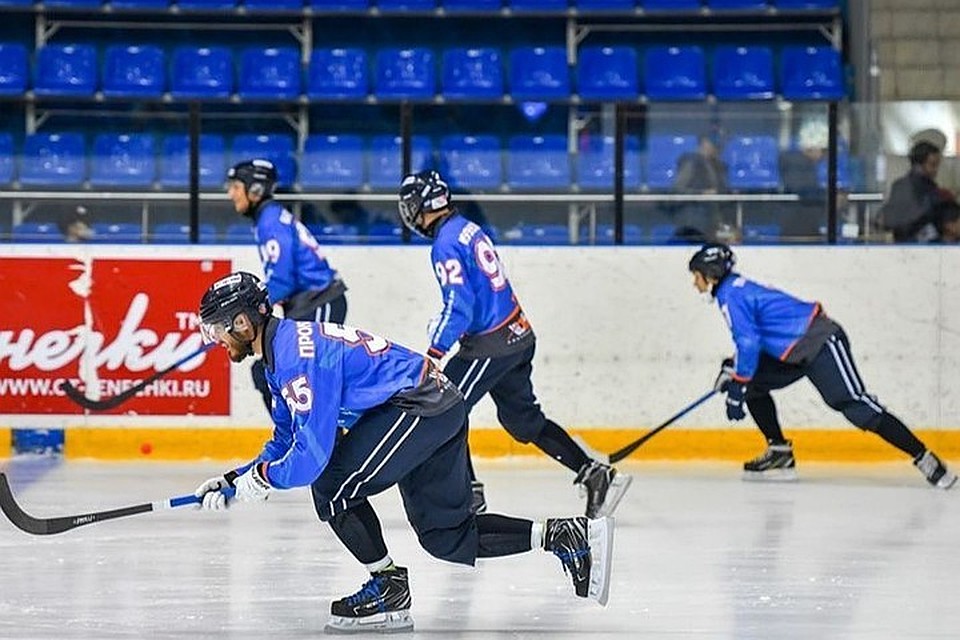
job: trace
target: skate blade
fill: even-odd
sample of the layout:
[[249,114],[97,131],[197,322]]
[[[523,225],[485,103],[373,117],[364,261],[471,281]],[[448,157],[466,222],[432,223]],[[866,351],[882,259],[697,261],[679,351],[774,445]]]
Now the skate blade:
[[413,621],[409,611],[394,611],[367,616],[361,619],[338,616],[332,616],[324,628],[324,632],[328,634],[341,635],[364,633],[383,633],[383,634],[412,632],[414,627]]
[[633,480],[632,476],[618,472],[614,477],[609,487],[604,502],[598,511],[597,517],[603,517],[612,516],[624,495],[629,488]]
[[591,566],[587,597],[597,600],[600,605],[605,606],[608,600],[612,567],[612,558],[614,537],[615,519],[611,517],[604,517],[588,521],[588,539],[591,557]]
[[760,472],[743,471],[743,480],[754,482],[794,482],[799,480],[795,469],[772,469]]

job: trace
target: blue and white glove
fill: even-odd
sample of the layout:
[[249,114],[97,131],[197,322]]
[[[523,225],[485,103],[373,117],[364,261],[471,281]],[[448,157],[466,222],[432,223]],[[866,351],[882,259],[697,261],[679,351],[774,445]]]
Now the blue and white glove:
[[744,407],[744,398],[747,385],[732,379],[725,384],[726,400],[726,415],[729,420],[738,421],[742,420],[747,416]]
[[248,470],[235,481],[234,485],[236,489],[236,498],[238,501],[251,503],[266,501],[272,489],[266,477],[266,468],[268,463],[264,462],[258,462],[250,467]]
[[229,505],[227,497],[221,492],[225,489],[232,487],[238,475],[233,470],[221,476],[217,476],[209,479],[202,483],[196,490],[194,495],[202,500],[198,508],[212,511],[225,510]]
[[720,370],[714,383],[714,391],[722,393],[725,393],[727,389],[727,385],[734,379],[735,369],[734,360],[731,358],[727,358],[722,361]]

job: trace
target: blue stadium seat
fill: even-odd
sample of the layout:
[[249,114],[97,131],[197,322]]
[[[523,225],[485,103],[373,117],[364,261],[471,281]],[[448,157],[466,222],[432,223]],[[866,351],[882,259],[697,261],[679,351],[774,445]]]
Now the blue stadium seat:
[[140,224],[136,223],[105,223],[101,222],[92,224],[94,233],[91,242],[98,243],[115,243],[119,244],[134,243],[140,243],[142,240],[142,230]]
[[717,47],[714,52],[713,63],[713,80],[714,94],[718,99],[741,100],[757,100],[772,99],[774,95],[773,56],[770,47],[752,46],[750,47]]
[[[837,158],[837,175],[836,180],[837,188],[844,190],[849,190],[852,184],[849,153],[842,147],[838,149]],[[828,157],[824,157],[817,163],[817,173],[818,183],[821,188],[827,188]]]
[[499,189],[502,183],[502,151],[499,137],[492,135],[464,136],[457,135],[451,135],[441,138],[440,150],[447,166],[444,174],[452,188],[473,189]]
[[779,10],[816,9],[834,9],[839,8],[839,0],[772,0],[773,5]]
[[229,49],[222,47],[179,47],[174,51],[172,65],[171,83],[172,87],[171,93],[173,97],[179,99],[202,98],[229,98],[234,88],[232,55]]
[[56,223],[24,222],[13,226],[12,231],[11,238],[13,242],[32,243],[56,243],[64,241],[63,235]]
[[433,52],[425,48],[408,48],[404,49],[388,48],[378,51],[376,58],[376,69],[375,92],[378,98],[407,99],[432,99],[436,92],[436,75]]
[[780,184],[779,159],[779,149],[776,139],[772,136],[763,135],[759,136],[735,135],[728,140],[722,152],[722,157],[728,166],[728,184],[731,189],[740,190],[769,190],[779,188]]
[[13,181],[15,172],[14,169],[14,143],[12,134],[8,133],[0,133],[0,185],[4,184],[8,184]]
[[248,222],[238,222],[229,224],[226,229],[223,236],[222,241],[227,244],[253,244],[255,240],[253,225]]
[[296,163],[293,156],[295,148],[292,136],[281,134],[241,134],[234,137],[232,147],[233,163],[256,158],[261,158],[271,161],[277,169],[279,178],[278,185],[284,187],[288,187],[294,184],[297,178]]
[[668,135],[657,134],[649,136],[646,156],[647,160],[646,177],[647,186],[651,189],[658,190],[672,189],[675,181],[679,158],[684,154],[696,151],[698,145],[697,136],[693,135]]
[[228,10],[233,9],[236,4],[234,0],[175,0],[178,8],[184,11],[205,11]]
[[160,97],[166,91],[166,70],[163,50],[156,46],[127,46],[113,45],[105,50],[102,82],[103,94],[108,97]]
[[292,100],[299,98],[301,91],[301,68],[299,51],[291,47],[265,48],[254,47],[245,49],[240,56],[239,73],[239,86],[238,95],[244,99]]
[[247,10],[252,12],[263,11],[301,11],[304,6],[304,0],[243,0],[243,5]]
[[24,45],[17,43],[0,43],[0,95],[21,95],[27,88],[29,72],[27,51]]
[[[369,164],[369,183],[372,188],[393,190],[398,189],[403,176],[402,171],[402,140],[399,136],[387,135],[378,135],[371,138]],[[420,171],[426,169],[429,165],[432,151],[430,139],[425,136],[413,136],[411,140],[411,171]]]
[[641,0],[641,5],[644,10],[648,12],[653,11],[698,11],[702,8],[700,0]]
[[573,5],[581,11],[626,11],[636,9],[636,0],[574,0]]
[[577,68],[577,89],[581,98],[607,100],[623,99],[634,100],[639,96],[638,75],[638,63],[636,50],[632,47],[620,46],[616,47],[584,47],[580,50]]
[[86,178],[86,166],[85,143],[83,135],[78,133],[36,133],[25,136],[20,177],[20,182],[24,185],[32,186],[37,185],[67,187],[79,187]]
[[569,68],[567,64],[566,50],[562,47],[521,47],[513,49],[510,54],[510,95],[517,100],[535,100],[568,97],[571,92]]
[[557,224],[540,224],[520,223],[514,227],[505,231],[502,236],[509,244],[522,244],[551,246],[571,244],[569,228],[565,225]]
[[[177,223],[160,223],[154,226],[149,236],[149,241],[154,244],[185,244],[190,242],[190,228],[189,224]],[[200,243],[207,244],[213,243],[217,241],[217,233],[215,225],[211,223],[201,223],[198,229],[199,235],[198,239]]]
[[[624,234],[623,241],[625,245],[645,244],[647,239],[644,233],[644,229],[638,225],[632,224],[624,224]],[[596,230],[595,245],[613,245],[615,242],[615,230],[613,225],[607,224],[598,224]],[[582,231],[582,237],[587,238],[587,233]]]
[[369,91],[369,77],[366,52],[359,48],[333,48],[331,49],[317,49],[312,52],[308,72],[308,82],[307,95],[311,98],[365,98]]
[[[160,185],[166,188],[187,188],[189,183],[189,137],[185,135],[172,135],[165,138],[162,147],[160,170]],[[201,187],[213,188],[222,186],[225,180],[226,168],[225,144],[223,136],[212,134],[201,134],[199,141],[199,182]]]
[[91,185],[97,187],[150,187],[156,178],[156,154],[154,136],[150,134],[99,134],[94,138],[90,179]]
[[650,242],[654,244],[672,244],[672,240],[674,239],[677,229],[677,225],[673,224],[657,224],[652,226],[650,234]]
[[13,6],[18,7],[33,6],[33,0],[0,0],[0,6]]
[[470,11],[496,11],[502,8],[502,4],[501,0],[441,0],[441,4],[444,9],[451,12]]
[[93,96],[97,86],[98,67],[96,49],[91,45],[69,44],[65,45],[47,45],[37,50],[36,55],[34,90],[37,95],[46,96]]
[[359,135],[315,135],[309,136],[306,140],[300,167],[300,183],[305,188],[349,190],[359,190],[365,182],[363,141]]
[[768,6],[767,0],[706,0],[707,7],[713,10],[718,10],[761,11],[765,10]]
[[491,48],[455,48],[443,52],[442,59],[442,91],[444,97],[453,99],[462,98],[501,98],[504,93],[503,73],[499,50]]
[[171,0],[110,0],[110,9],[123,9],[140,10],[166,8],[171,4]]
[[512,189],[568,189],[571,182],[570,157],[567,146],[567,139],[565,135],[556,135],[534,136],[518,135],[510,138],[508,146],[507,165],[507,184]]
[[360,231],[358,225],[344,224],[326,224],[322,225],[310,225],[308,228],[321,245],[340,244],[354,244],[360,241]]
[[698,46],[672,46],[670,47],[651,47],[646,51],[645,66],[646,96],[652,100],[702,100],[706,98],[706,64],[703,50]]
[[781,226],[774,223],[772,224],[744,224],[742,231],[742,242],[745,244],[775,244],[780,241],[781,233]]
[[401,244],[403,241],[401,228],[397,223],[381,222],[375,222],[368,227],[367,232],[367,242],[370,244],[384,245],[389,244]]
[[102,0],[44,0],[43,5],[50,7],[83,8],[93,9],[101,7]]
[[307,5],[312,7],[317,10],[326,11],[348,11],[367,10],[371,4],[371,0],[307,0]]
[[830,47],[813,47],[789,46],[782,49],[781,56],[781,85],[783,97],[789,100],[835,100],[842,99],[845,92],[839,52]]
[[568,0],[506,0],[506,5],[515,12],[541,12],[562,11],[568,9]]
[[435,0],[378,0],[378,8],[384,12],[426,11],[435,9],[437,5]]
[[[581,189],[594,190],[611,190],[614,184],[614,157],[615,141],[612,136],[592,137],[586,149],[582,148],[576,156],[577,174],[577,181]],[[626,147],[624,158],[624,188],[628,190],[639,190],[641,186],[639,143],[637,136],[627,136],[625,140]]]

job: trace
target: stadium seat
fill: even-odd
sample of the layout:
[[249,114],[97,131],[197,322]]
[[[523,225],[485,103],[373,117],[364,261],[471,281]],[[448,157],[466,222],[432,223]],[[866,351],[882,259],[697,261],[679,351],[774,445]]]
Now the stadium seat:
[[567,146],[567,139],[565,135],[525,136],[520,135],[509,138],[507,164],[507,184],[512,189],[568,189],[571,183],[570,156]]
[[36,133],[25,136],[20,177],[21,184],[30,186],[41,185],[45,186],[72,187],[79,187],[86,178],[85,155],[85,144],[83,135],[78,133]]
[[232,147],[232,163],[259,158],[271,161],[275,166],[279,175],[278,185],[284,187],[292,186],[296,182],[297,176],[296,163],[293,156],[295,148],[292,136],[281,134],[241,134],[234,137]]
[[27,88],[29,72],[27,51],[24,45],[17,43],[0,43],[0,95],[22,95]]
[[102,0],[44,0],[43,4],[48,7],[69,8],[80,8],[95,9],[100,7],[102,3]]
[[358,99],[366,97],[369,91],[369,78],[366,52],[359,48],[335,48],[331,49],[317,49],[312,52],[308,72],[308,82],[307,95],[311,98],[349,98]]
[[[154,226],[149,236],[149,242],[156,244],[185,244],[190,242],[190,225],[181,223],[160,223]],[[199,243],[208,244],[213,243],[217,241],[217,233],[215,225],[211,223],[201,223],[198,229],[199,235],[198,239]]]
[[[624,224],[624,230],[623,243],[626,245],[644,244],[647,240],[643,228],[638,225],[632,224]],[[594,244],[599,245],[611,245],[615,244],[615,229],[613,225],[607,224],[597,224],[595,240]],[[585,243],[589,243],[588,232],[584,230],[581,235]]]
[[388,48],[378,51],[376,58],[376,69],[375,92],[378,98],[399,99],[432,99],[436,92],[436,77],[433,52],[425,48],[408,48],[404,49]]
[[569,68],[567,64],[566,50],[562,47],[520,47],[512,50],[510,54],[510,94],[516,100],[535,100],[568,97],[571,92]]
[[142,230],[140,224],[136,223],[101,223],[93,223],[93,229],[94,233],[90,242],[101,243],[115,243],[119,244],[132,243],[140,243],[142,240]]
[[[189,137],[185,135],[172,135],[166,137],[163,142],[160,169],[160,185],[166,188],[186,188],[189,184]],[[220,187],[224,184],[226,173],[225,141],[222,135],[201,134],[199,141],[199,182],[201,187],[208,188]]]
[[166,71],[163,51],[157,46],[124,46],[114,45],[105,50],[102,82],[103,94],[108,97],[161,97],[166,89]]
[[779,150],[776,139],[772,136],[763,136],[733,135],[722,150],[722,157],[728,167],[728,184],[731,189],[740,190],[769,190],[779,188],[780,184],[779,159]]
[[843,98],[845,92],[839,52],[830,47],[807,47],[789,46],[782,49],[781,56],[781,83],[783,98],[790,100],[838,100]]
[[470,11],[498,11],[502,6],[501,0],[441,0],[440,5],[447,11],[453,12]]
[[684,154],[696,151],[698,143],[696,135],[671,135],[655,134],[648,137],[646,179],[648,188],[656,190],[663,190],[672,189],[675,181],[679,158]]
[[505,0],[507,6],[516,12],[539,12],[562,11],[568,9],[568,0]]
[[299,98],[301,91],[301,68],[299,51],[291,47],[269,48],[255,48],[247,48],[241,53],[239,68],[239,86],[238,95],[243,99],[295,100]]
[[315,135],[307,137],[300,167],[300,183],[305,188],[346,190],[351,191],[360,189],[365,181],[363,141],[359,135]]
[[580,50],[577,66],[577,91],[582,99],[612,100],[620,99],[635,100],[639,96],[637,52],[633,47],[621,46],[619,47],[585,47]]
[[34,91],[38,96],[92,96],[96,90],[98,70],[96,49],[91,45],[69,44],[65,45],[46,45],[37,50],[36,55]]
[[263,11],[301,11],[304,6],[304,0],[242,0],[243,5],[247,10],[252,12]]
[[156,154],[154,136],[150,134],[99,134],[94,138],[90,179],[91,185],[97,187],[150,187],[156,178]]
[[774,244],[780,242],[781,232],[781,226],[778,224],[744,224],[742,231],[742,242],[745,244]]
[[111,0],[109,5],[111,9],[136,10],[142,10],[163,8],[167,8],[171,4],[171,0]]
[[325,224],[323,225],[310,225],[309,229],[314,236],[321,245],[338,244],[356,244],[360,239],[360,231],[358,225],[344,224]]
[[779,10],[816,9],[835,9],[839,8],[839,0],[772,0],[772,4]]
[[698,11],[702,8],[700,0],[641,0],[641,5],[644,10],[648,12],[665,11]]
[[176,6],[183,11],[208,11],[229,10],[235,8],[236,4],[234,0],[170,0],[176,2]]
[[14,143],[12,134],[8,133],[0,133],[0,185],[10,184],[14,179],[14,160],[15,156],[14,151]]
[[26,7],[33,6],[33,0],[0,0],[0,6]]
[[636,0],[574,0],[573,5],[578,9],[582,11],[630,11],[636,8]]
[[179,99],[202,98],[229,98],[234,88],[232,55],[229,49],[222,47],[180,47],[175,50],[173,56],[171,81],[173,97]]
[[[400,136],[386,135],[378,135],[371,138],[369,164],[369,183],[372,188],[394,190],[398,188],[403,177],[402,166],[402,140]],[[416,172],[426,169],[430,163],[431,149],[431,143],[429,138],[425,136],[413,136],[411,140],[411,169]]]
[[223,235],[222,241],[227,244],[251,244],[255,242],[255,238],[253,225],[248,222],[229,223]]
[[499,51],[492,48],[456,48],[444,51],[442,58],[442,92],[444,97],[453,99],[464,98],[472,99],[481,98],[501,98],[504,93],[503,73]]
[[520,223],[514,227],[505,231],[502,236],[506,241],[513,244],[542,245],[546,246],[555,245],[571,245],[570,231],[567,225],[555,224],[538,224]]
[[401,244],[403,241],[402,234],[402,230],[399,224],[387,222],[375,222],[368,227],[367,232],[367,242],[370,244],[382,245],[391,244]]
[[24,222],[13,226],[12,231],[11,238],[13,242],[34,243],[56,243],[64,241],[63,235],[56,223],[50,222],[39,223],[37,222]]
[[672,244],[672,241],[675,237],[677,229],[677,225],[673,224],[657,224],[652,226],[650,234],[650,242],[654,244]]
[[367,10],[371,4],[371,0],[306,0],[307,5],[317,10],[324,11],[346,11]]
[[706,0],[706,4],[709,9],[722,11],[727,10],[750,11],[764,11],[768,6],[767,0]]
[[713,82],[714,94],[718,99],[731,100],[761,100],[774,98],[773,55],[769,47],[750,47],[717,47],[714,52],[713,63]]
[[[837,158],[837,172],[836,183],[838,189],[846,190],[850,189],[852,184],[849,153],[842,147],[838,149]],[[817,175],[818,183],[821,188],[827,188],[828,159],[825,155],[817,164]]]
[[[586,148],[581,148],[576,157],[577,181],[581,189],[609,191],[614,186],[614,160],[615,141],[612,136],[592,137]],[[627,136],[625,140],[626,147],[624,158],[624,189],[633,191],[641,189],[639,142],[637,136]]]
[[383,12],[427,11],[435,9],[437,6],[436,0],[378,0],[377,7]]
[[444,174],[452,189],[499,189],[502,183],[502,151],[499,137],[492,135],[466,136],[450,135],[442,138],[440,144],[440,151],[446,163],[447,168]]
[[672,46],[670,47],[652,47],[647,50],[645,57],[645,78],[646,82],[645,95],[652,100],[702,100],[706,98],[706,64],[703,50],[698,46]]

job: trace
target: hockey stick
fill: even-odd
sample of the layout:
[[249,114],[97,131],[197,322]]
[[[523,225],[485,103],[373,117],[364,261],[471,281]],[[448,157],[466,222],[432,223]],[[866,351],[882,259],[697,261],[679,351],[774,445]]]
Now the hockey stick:
[[155,381],[178,368],[188,361],[204,353],[214,347],[217,343],[209,343],[190,353],[166,368],[162,369],[120,393],[111,397],[95,400],[88,398],[68,381],[63,382],[62,389],[68,397],[83,408],[93,411],[105,411],[115,408],[134,396],[143,389]]
[[[202,499],[192,494],[158,501],[108,510],[77,515],[48,518],[36,518],[24,512],[16,502],[5,474],[0,471],[0,509],[15,526],[25,532],[36,535],[49,535],[62,533],[75,528],[108,520],[161,510],[202,503]],[[232,498],[235,494],[233,487],[222,490],[225,495]]]
[[718,392],[712,389],[660,425],[630,444],[610,454],[609,459],[610,463],[615,463],[620,461],[625,458],[651,438],[664,429],[709,399]]

